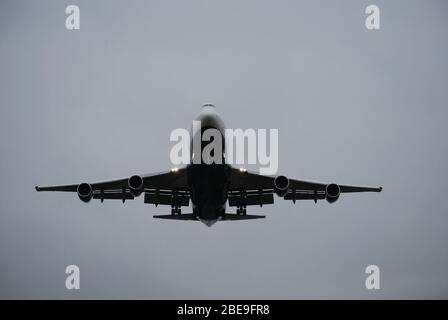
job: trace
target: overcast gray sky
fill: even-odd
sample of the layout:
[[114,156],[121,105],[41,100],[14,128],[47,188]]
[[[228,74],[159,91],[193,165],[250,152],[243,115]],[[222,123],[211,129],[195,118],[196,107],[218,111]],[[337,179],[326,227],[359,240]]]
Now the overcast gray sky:
[[[447,1],[195,1],[0,1],[0,174],[0,298],[8,298],[320,298],[448,298],[448,271],[447,132]],[[202,223],[155,220],[151,215],[169,213],[169,209],[144,204],[142,197],[130,202],[113,201],[82,203],[75,194],[35,192],[34,185],[74,183],[160,171],[169,168],[170,132],[176,128],[188,128],[203,103],[214,103],[229,128],[279,128],[279,172],[295,178],[385,187],[382,193],[343,195],[336,204],[305,202],[295,204],[276,198],[276,205],[247,210],[268,215],[264,221],[222,222],[208,229]],[[364,9],[371,3],[381,8],[381,31],[368,31],[364,25]],[[381,291],[366,291],[364,269],[374,263],[381,269]],[[65,6],[76,3],[81,9],[81,30],[65,30]],[[76,263],[81,269],[81,290],[65,290],[65,266]]]

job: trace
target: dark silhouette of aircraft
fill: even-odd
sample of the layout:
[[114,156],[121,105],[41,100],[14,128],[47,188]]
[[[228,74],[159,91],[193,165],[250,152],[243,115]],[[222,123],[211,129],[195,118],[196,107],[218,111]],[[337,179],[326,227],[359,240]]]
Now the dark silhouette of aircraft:
[[[76,192],[82,201],[88,202],[92,199],[98,199],[102,202],[106,199],[130,200],[143,194],[145,203],[171,206],[171,215],[155,215],[154,218],[158,218],[174,220],[193,220],[200,221],[210,226],[218,221],[258,219],[266,216],[246,214],[246,207],[250,206],[270,204],[274,204],[274,194],[286,200],[292,200],[294,203],[299,200],[311,200],[315,201],[325,199],[330,203],[336,202],[341,193],[366,192],[381,192],[383,187],[369,187],[342,185],[290,179],[283,175],[273,176],[267,176],[248,171],[242,168],[235,168],[225,163],[224,156],[221,164],[214,163],[210,164],[190,164],[182,168],[175,168],[164,172],[145,175],[134,175],[128,178],[97,182],[55,186],[35,187],[37,191],[55,191]],[[219,130],[224,138],[224,124],[213,105],[205,104],[196,120],[201,121],[201,130],[212,128]],[[181,214],[181,207],[188,207],[191,199],[193,213],[187,214]],[[236,213],[226,213],[226,203],[231,207],[236,207]],[[201,149],[205,146],[201,142]],[[195,156],[192,151],[190,157]],[[193,137],[197,134],[193,132]]]

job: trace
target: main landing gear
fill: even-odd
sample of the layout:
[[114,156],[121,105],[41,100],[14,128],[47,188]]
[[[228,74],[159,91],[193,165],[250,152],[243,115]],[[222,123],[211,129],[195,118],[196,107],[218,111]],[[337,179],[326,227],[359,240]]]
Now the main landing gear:
[[181,207],[179,206],[172,206],[171,211],[171,215],[181,215]]
[[239,215],[246,215],[246,206],[238,206],[237,209],[236,214]]

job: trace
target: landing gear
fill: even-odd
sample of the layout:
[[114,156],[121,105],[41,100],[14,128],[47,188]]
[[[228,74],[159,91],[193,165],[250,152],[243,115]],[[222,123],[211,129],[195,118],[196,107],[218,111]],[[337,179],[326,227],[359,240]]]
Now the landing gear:
[[181,210],[180,206],[172,206],[171,211],[171,215],[181,215]]
[[237,211],[236,210],[237,215],[246,215],[246,206],[238,206]]

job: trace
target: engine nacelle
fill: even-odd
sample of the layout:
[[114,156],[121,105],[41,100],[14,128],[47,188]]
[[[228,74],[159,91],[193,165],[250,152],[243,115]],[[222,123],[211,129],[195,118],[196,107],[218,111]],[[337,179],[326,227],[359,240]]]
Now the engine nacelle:
[[287,193],[289,186],[289,179],[285,176],[279,175],[281,176],[277,176],[274,180],[274,191],[278,196],[282,197]]
[[326,199],[329,203],[333,203],[337,200],[338,200],[340,193],[340,189],[339,185],[335,184],[336,183],[332,183],[327,185],[325,190],[326,194]]
[[88,202],[92,199],[93,195],[93,190],[91,185],[87,183],[80,183],[77,188],[77,192],[79,197],[82,201],[87,203]]
[[137,175],[132,175],[128,180],[128,186],[132,195],[136,197],[138,196],[142,193],[143,189],[143,181],[142,177]]

